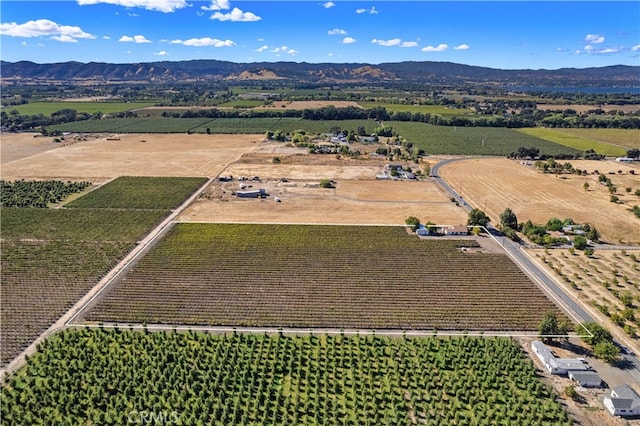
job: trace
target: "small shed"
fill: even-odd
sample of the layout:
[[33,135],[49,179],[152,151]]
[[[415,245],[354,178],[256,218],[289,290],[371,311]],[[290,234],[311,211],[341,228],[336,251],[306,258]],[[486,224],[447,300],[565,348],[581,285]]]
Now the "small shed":
[[603,381],[596,372],[592,371],[568,371],[568,377],[575,382],[580,386],[587,388],[599,388],[603,386]]

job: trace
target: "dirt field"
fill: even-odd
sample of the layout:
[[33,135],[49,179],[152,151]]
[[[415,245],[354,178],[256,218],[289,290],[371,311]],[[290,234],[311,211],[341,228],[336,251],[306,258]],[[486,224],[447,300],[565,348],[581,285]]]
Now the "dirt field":
[[[264,199],[242,199],[232,195],[232,191],[240,190],[240,182],[215,182],[205,193],[203,197],[187,209],[178,219],[184,221],[227,222],[284,223],[377,224],[402,225],[407,217],[413,215],[425,222],[429,221],[440,224],[466,224],[467,215],[463,209],[450,202],[444,193],[432,182],[357,180],[342,180],[344,175],[358,179],[358,170],[333,168],[337,188],[329,189],[319,188],[319,176],[327,176],[327,172],[319,175],[316,166],[304,174],[304,166],[291,166],[303,171],[295,180],[280,181],[281,173],[273,174],[275,167],[251,165],[242,169],[246,176],[260,176],[261,182],[249,182],[253,189],[264,188],[270,196]],[[235,165],[226,170],[239,170],[239,166]],[[290,168],[284,175],[294,176]],[[276,196],[282,202],[275,202]]]
[[[636,189],[640,189],[640,176],[636,170],[636,175],[628,174],[632,166],[611,161],[571,161],[574,167],[592,171],[597,168],[600,172],[612,171],[615,175],[608,175],[618,190],[617,194],[625,204],[616,204],[609,201],[610,195],[606,187],[598,183],[598,176],[592,174],[587,176],[542,174],[530,166],[524,166],[518,161],[501,158],[484,158],[463,160],[446,165],[441,170],[441,176],[475,206],[485,211],[491,218],[497,224],[499,215],[507,206],[515,212],[520,223],[530,219],[535,223],[546,223],[550,217],[570,218],[579,223],[591,223],[600,231],[603,240],[610,242],[640,243],[640,228],[638,220],[628,209],[634,204],[640,204],[640,200],[633,193]],[[585,191],[582,186],[586,182],[590,183],[589,190]],[[632,187],[632,194],[626,193],[625,187]],[[621,170],[623,174],[617,174],[617,170]]]
[[109,178],[126,175],[137,176],[215,176],[244,153],[255,150],[263,135],[219,135],[149,134],[103,135],[101,137],[75,143],[55,144],[48,138],[35,138],[20,134],[2,134],[2,178],[8,180],[23,179],[64,179],[103,181]]

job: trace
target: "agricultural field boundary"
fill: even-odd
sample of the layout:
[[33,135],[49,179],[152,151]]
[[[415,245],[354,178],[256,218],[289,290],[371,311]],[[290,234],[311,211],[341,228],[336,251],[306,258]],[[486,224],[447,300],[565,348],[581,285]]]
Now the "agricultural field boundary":
[[72,321],[103,293],[118,276],[129,268],[159,240],[158,236],[170,229],[174,219],[196,199],[205,188],[213,182],[215,178],[211,177],[186,200],[168,216],[142,240],[133,249],[117,266],[110,271],[82,298],[53,324],[36,338],[26,349],[7,364],[0,372],[0,383],[4,383],[7,377],[20,368],[26,362],[26,358],[36,352],[40,343],[53,334],[67,327],[68,322]]
[[[494,331],[485,331],[481,332],[469,331],[425,330],[382,329],[328,328],[258,327],[239,327],[172,324],[111,323],[89,323],[77,322],[65,324],[69,328],[102,328],[142,330],[154,331],[205,332],[222,334],[229,333],[275,334],[300,335],[319,334],[336,335],[363,335],[397,337],[407,336],[426,337],[511,337],[536,338],[545,337],[564,338],[568,335],[541,335],[537,333]],[[568,337],[579,337],[583,336],[576,333],[570,333]]]

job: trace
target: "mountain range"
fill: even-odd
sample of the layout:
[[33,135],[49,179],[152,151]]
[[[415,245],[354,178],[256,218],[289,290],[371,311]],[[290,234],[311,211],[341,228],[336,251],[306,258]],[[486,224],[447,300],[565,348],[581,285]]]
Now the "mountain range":
[[564,68],[552,70],[538,69],[507,70],[445,62],[405,62],[373,64],[359,63],[331,63],[277,62],[241,63],[213,60],[190,60],[186,61],[166,61],[143,63],[125,63],[121,64],[92,62],[88,63],[68,62],[41,64],[27,61],[13,62],[0,61],[0,77],[4,83],[18,83],[22,81],[41,82],[59,81],[66,82],[154,82],[227,80],[231,81],[276,81],[318,84],[363,83],[395,82],[400,83],[440,83],[444,84],[467,83],[493,83],[535,86],[585,86],[608,87],[640,87],[640,66],[617,65],[613,66],[588,68]]

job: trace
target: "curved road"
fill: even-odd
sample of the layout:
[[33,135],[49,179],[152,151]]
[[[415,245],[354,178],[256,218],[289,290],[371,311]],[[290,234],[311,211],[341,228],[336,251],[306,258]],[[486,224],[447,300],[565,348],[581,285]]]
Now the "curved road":
[[[494,239],[500,243],[505,251],[518,266],[532,278],[534,282],[572,317],[576,322],[599,322],[597,318],[588,312],[559,286],[555,280],[533,262],[521,249],[519,245],[501,234],[494,226],[489,223],[487,229]],[[435,181],[463,207],[468,211],[472,210],[472,206],[459,194],[438,174],[441,167],[452,162],[476,157],[463,157],[443,160],[432,167],[431,174]],[[640,360],[634,355],[622,352],[622,356],[628,365],[633,366],[628,371],[639,384],[640,382]],[[624,342],[628,339],[624,336],[619,336],[618,332],[616,338]],[[614,341],[620,348],[624,346],[618,342]]]

